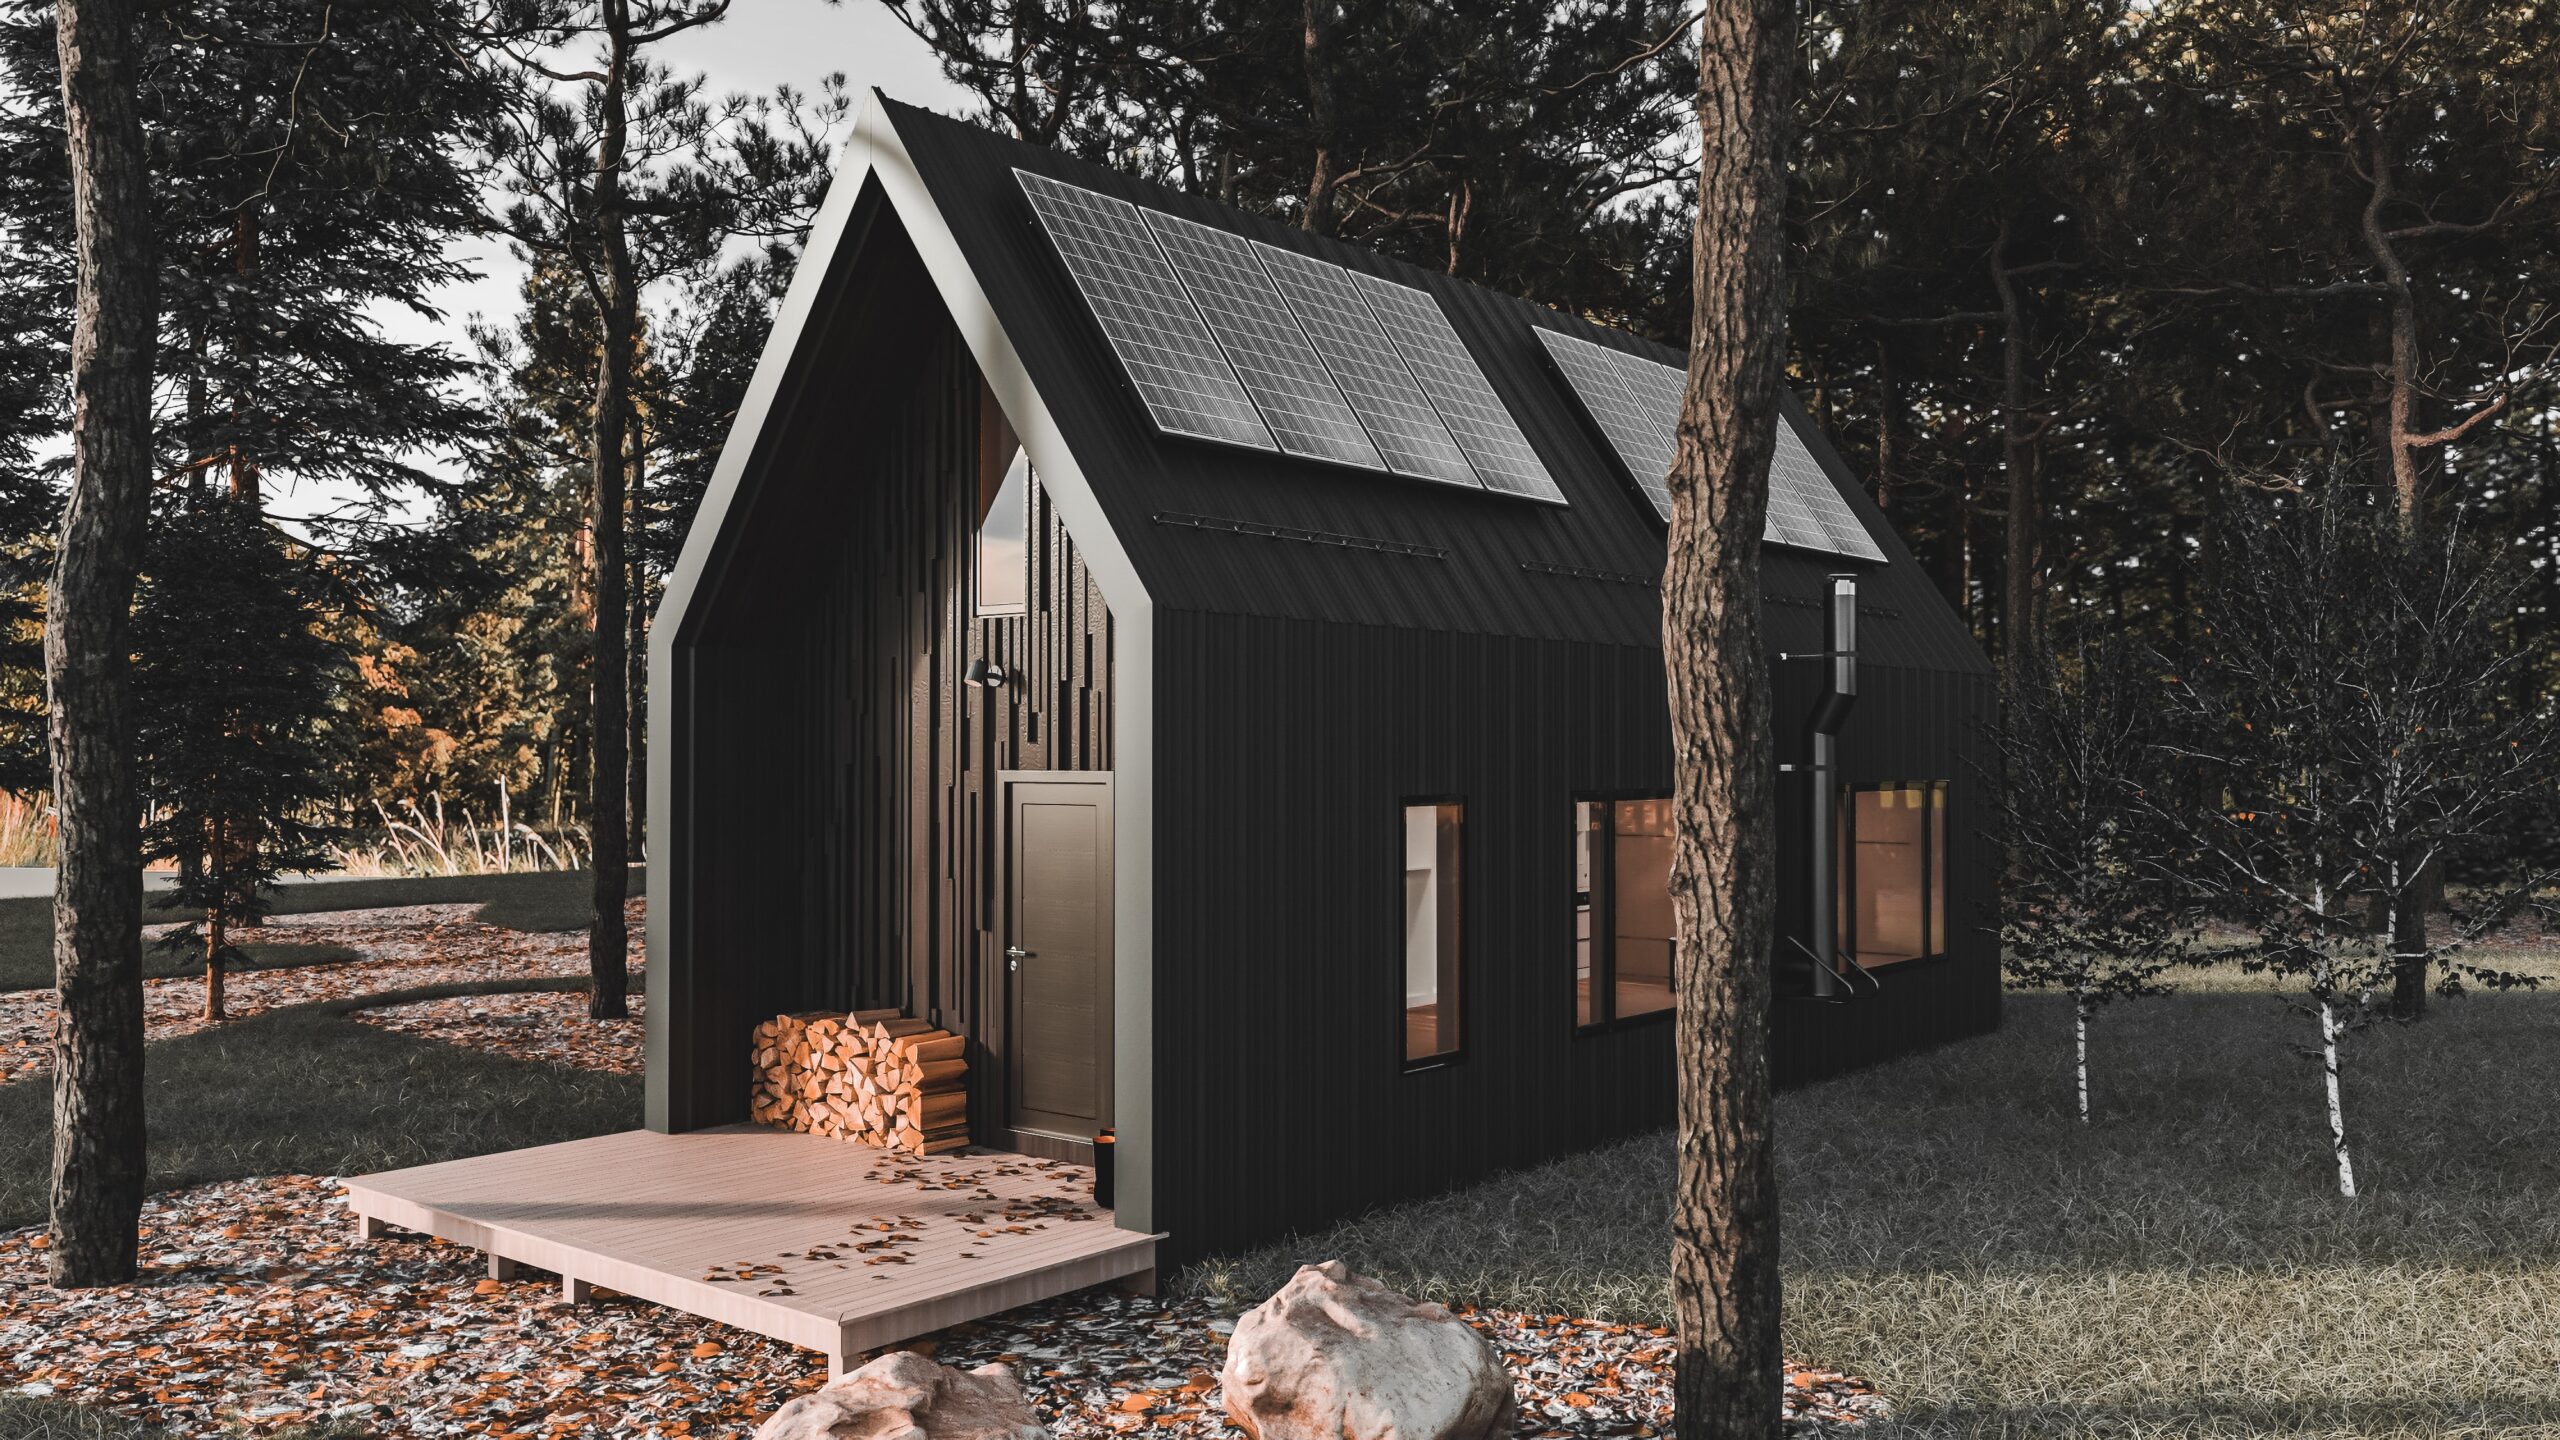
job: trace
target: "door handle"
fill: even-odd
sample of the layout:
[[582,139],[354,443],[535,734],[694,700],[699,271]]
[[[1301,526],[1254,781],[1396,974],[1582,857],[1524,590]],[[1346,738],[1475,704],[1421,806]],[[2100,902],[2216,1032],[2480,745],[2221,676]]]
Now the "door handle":
[[1008,958],[1008,970],[1018,972],[1021,959],[1032,957],[1036,953],[1014,946],[1008,946],[1004,952]]

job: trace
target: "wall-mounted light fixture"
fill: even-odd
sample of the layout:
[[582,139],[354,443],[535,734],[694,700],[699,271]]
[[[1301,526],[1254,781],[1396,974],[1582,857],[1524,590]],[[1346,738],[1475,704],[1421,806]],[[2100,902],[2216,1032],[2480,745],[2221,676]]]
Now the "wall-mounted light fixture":
[[1001,688],[1006,682],[1008,676],[1002,666],[991,662],[983,656],[973,660],[964,678],[964,683],[991,690]]

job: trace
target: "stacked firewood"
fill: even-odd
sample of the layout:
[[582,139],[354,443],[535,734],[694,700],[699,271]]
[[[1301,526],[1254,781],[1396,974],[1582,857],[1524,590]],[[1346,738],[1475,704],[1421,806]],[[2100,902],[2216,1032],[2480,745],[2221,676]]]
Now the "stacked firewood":
[[757,1025],[752,1036],[754,1073],[751,1115],[757,1123],[921,1154],[938,1154],[968,1145],[965,1039],[893,1010],[788,1013]]

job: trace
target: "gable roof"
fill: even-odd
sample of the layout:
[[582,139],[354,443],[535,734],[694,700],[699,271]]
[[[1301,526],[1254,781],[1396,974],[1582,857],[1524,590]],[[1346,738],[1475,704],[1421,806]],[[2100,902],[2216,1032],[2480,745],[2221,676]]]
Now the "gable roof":
[[[852,207],[878,204],[919,238],[954,249],[936,279],[973,350],[997,381],[991,355],[1021,367],[1019,403],[1043,413],[1011,416],[1059,504],[1116,609],[1115,584],[1153,607],[1594,642],[1658,646],[1664,530],[1543,360],[1533,328],[1545,327],[1676,366],[1680,353],[1514,298],[874,95],[839,168],[837,186],[856,180],[861,197],[832,194],[802,264],[845,283],[870,226],[845,224]],[[1561,506],[1158,435],[1021,189],[1016,167],[1431,293],[1565,495]],[[1866,613],[1861,646],[1878,663],[1970,672],[1989,669],[1969,634],[1793,399],[1783,402],[1817,460],[1887,555],[1882,566],[1770,547],[1764,550],[1769,644],[1776,649],[1818,649],[1821,577],[1836,570],[1858,573]],[[812,275],[801,275],[770,343],[786,351],[811,343],[802,326],[826,324]],[[752,390],[730,449],[754,448],[764,409]],[[778,381],[791,356],[768,353],[757,382]],[[681,564],[670,596],[688,588],[692,571]],[[998,335],[968,333],[990,319]],[[905,214],[921,199],[933,215]]]

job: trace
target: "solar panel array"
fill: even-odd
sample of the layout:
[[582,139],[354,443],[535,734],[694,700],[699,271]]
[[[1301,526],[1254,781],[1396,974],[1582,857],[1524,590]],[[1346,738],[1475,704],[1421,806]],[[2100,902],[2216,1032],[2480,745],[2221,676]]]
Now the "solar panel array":
[[1470,486],[1480,485],[1474,470],[1352,283],[1349,273],[1340,267],[1293,252],[1253,242],[1258,258],[1347,398],[1360,414],[1389,468],[1399,474]]
[[1272,433],[1151,239],[1135,205],[1017,170],[1021,185],[1157,426],[1167,432],[1264,450],[1277,448]]
[[1661,516],[1667,520],[1671,503],[1666,479],[1675,448],[1676,407],[1667,422],[1658,406],[1648,407],[1631,391],[1614,358],[1616,352],[1590,342],[1539,327],[1535,332],[1554,366],[1561,371],[1585,410]]
[[1160,431],[1559,503],[1564,497],[1430,294],[1017,169],[1020,184]]
[[1427,292],[1355,272],[1351,277],[1384,330],[1488,488],[1503,493],[1564,503],[1563,495],[1435,301]]
[[1383,459],[1254,254],[1250,240],[1156,211],[1140,212],[1284,452],[1349,465],[1384,469]]
[[[1676,430],[1687,381],[1681,369],[1542,328],[1536,331],[1550,359],[1595,425],[1619,456],[1661,518],[1669,519],[1670,497],[1666,478],[1676,446]],[[1781,416],[1770,467],[1768,511],[1763,538],[1769,543],[1881,562],[1885,555],[1794,430]]]

